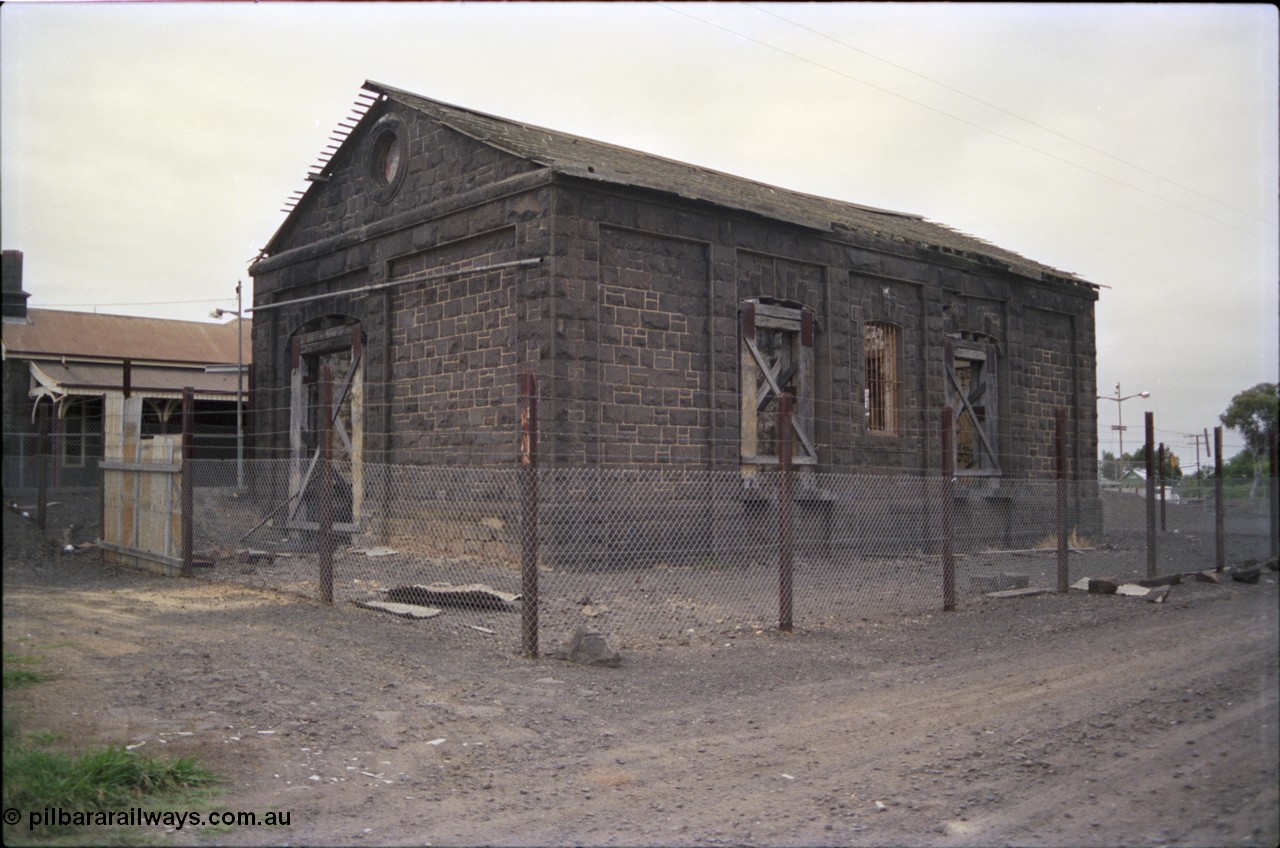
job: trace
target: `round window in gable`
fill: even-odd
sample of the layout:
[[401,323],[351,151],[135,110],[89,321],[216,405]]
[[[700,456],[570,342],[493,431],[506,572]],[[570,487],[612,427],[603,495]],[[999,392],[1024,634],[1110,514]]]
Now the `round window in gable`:
[[379,203],[385,203],[395,195],[403,181],[407,167],[407,135],[404,123],[396,116],[387,116],[376,123],[370,135],[371,142],[368,148],[368,158],[369,172],[374,184],[374,200]]
[[373,153],[373,172],[375,180],[383,187],[392,184],[399,172],[401,165],[403,142],[394,130],[388,129],[382,132],[375,141]]

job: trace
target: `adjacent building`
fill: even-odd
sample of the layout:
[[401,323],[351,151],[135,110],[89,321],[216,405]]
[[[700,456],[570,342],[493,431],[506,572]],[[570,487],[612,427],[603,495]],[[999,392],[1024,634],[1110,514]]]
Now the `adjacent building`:
[[[251,322],[218,324],[26,307],[29,294],[23,290],[21,251],[3,251],[3,366],[4,486],[27,489],[36,485],[35,459],[39,451],[38,420],[43,408],[49,419],[52,482],[57,485],[98,485],[98,461],[103,457],[104,412],[108,397],[142,398],[142,432],[146,435],[181,432],[181,400],[184,387],[194,388],[197,425],[196,456],[235,459],[237,392],[243,412],[248,400]],[[243,364],[246,376],[238,379],[236,371]]]

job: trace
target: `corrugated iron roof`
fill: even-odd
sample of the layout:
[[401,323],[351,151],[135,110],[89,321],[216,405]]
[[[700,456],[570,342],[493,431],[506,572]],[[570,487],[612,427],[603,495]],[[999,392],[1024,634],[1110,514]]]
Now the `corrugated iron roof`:
[[946,226],[926,220],[923,216],[869,207],[780,188],[722,172],[450,105],[373,81],[366,81],[364,87],[408,108],[414,109],[465,135],[560,173],[582,179],[649,189],[756,214],[826,232],[846,231],[869,239],[908,245],[993,263],[1033,279],[1048,277],[1092,286],[1074,274],[1048,266]]
[[[29,308],[26,323],[5,322],[1,330],[5,357],[45,358],[59,357],[181,363],[196,365],[213,364],[235,364],[237,360],[237,321],[220,324],[141,317]],[[245,364],[251,362],[252,320],[245,319],[242,353]]]
[[[147,366],[134,366],[130,368],[131,393],[154,398],[161,397],[180,398],[185,387],[193,388],[198,399],[208,399],[212,396],[233,401],[238,390],[236,373],[205,373],[203,369]],[[123,374],[121,366],[113,364],[85,363],[33,362],[30,367],[38,383],[66,395],[95,395],[122,390]]]

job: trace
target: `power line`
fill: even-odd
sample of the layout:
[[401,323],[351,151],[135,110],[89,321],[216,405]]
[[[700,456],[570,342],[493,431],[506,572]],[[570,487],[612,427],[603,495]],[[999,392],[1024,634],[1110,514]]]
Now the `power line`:
[[209,299],[174,301],[124,302],[76,303],[54,303],[48,304],[42,303],[32,308],[60,307],[86,307],[131,306],[174,305],[179,305],[205,303],[215,303],[224,302],[233,298],[214,298]]
[[798,28],[910,74],[994,110],[1141,172],[1238,213],[1263,223],[1268,223],[1260,217],[1210,195],[1081,140],[1065,134],[992,102],[976,96],[901,64],[880,56],[751,3],[746,2],[746,6],[790,24]]
[[1260,234],[1157,193],[1096,170],[1073,160],[1058,155],[944,110],[811,59],[799,54],[722,25],[693,15],[660,2],[654,2],[659,7],[813,66],[928,110],[1103,179],[1138,192],[1256,238],[1262,238]]

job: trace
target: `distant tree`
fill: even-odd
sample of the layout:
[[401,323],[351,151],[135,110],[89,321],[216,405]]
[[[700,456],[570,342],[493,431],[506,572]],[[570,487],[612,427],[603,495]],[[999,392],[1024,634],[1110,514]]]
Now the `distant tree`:
[[[1273,434],[1280,430],[1280,396],[1275,383],[1260,383],[1235,395],[1225,412],[1219,418],[1224,426],[1239,431],[1245,438],[1247,455],[1246,459],[1252,471],[1253,481],[1250,493],[1251,498],[1255,495],[1262,471],[1263,459],[1266,455],[1269,442]],[[1224,467],[1224,476],[1228,476]]]
[[[1176,479],[1182,477],[1179,459],[1166,447],[1163,466],[1164,475],[1167,480]],[[1138,466],[1145,468],[1146,456],[1146,449],[1144,444],[1134,452],[1132,458],[1134,463]]]
[[1117,460],[1116,455],[1110,451],[1104,450],[1102,454],[1101,465],[1103,479],[1108,480],[1115,480],[1119,479],[1121,472],[1120,464]]
[[1223,479],[1247,480],[1255,476],[1255,469],[1258,463],[1253,452],[1246,449],[1237,453],[1229,459],[1224,461],[1223,468]]
[[1247,449],[1257,456],[1265,455],[1270,434],[1280,429],[1280,396],[1275,383],[1260,383],[1235,395],[1227,409],[1219,418],[1225,427],[1237,430],[1245,437]]

